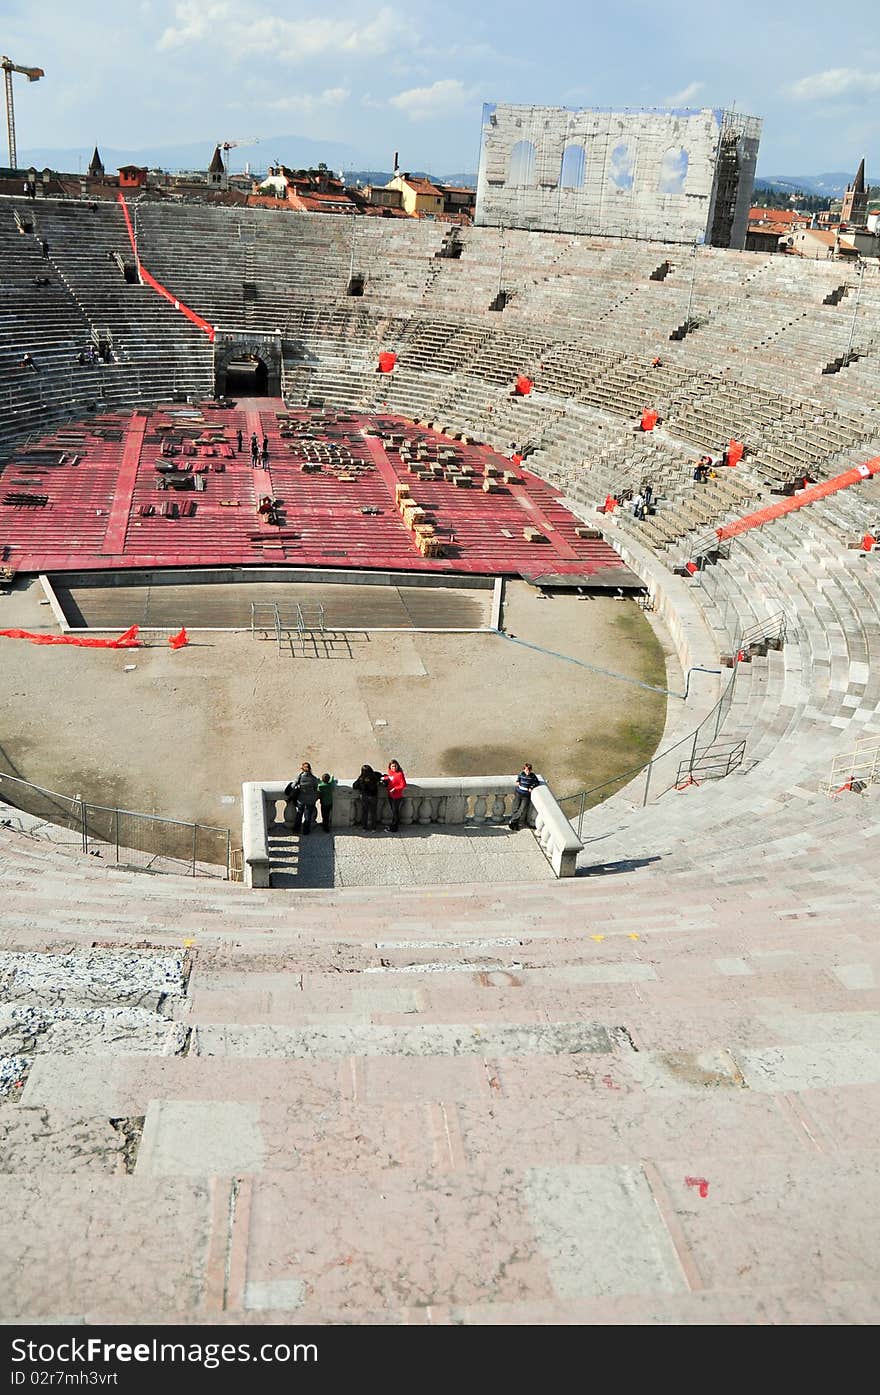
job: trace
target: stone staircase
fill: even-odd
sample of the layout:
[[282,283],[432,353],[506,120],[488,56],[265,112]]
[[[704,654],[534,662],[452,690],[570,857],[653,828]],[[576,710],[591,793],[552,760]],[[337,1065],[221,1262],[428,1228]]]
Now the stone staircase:
[[[0,1110],[0,1151],[7,1203],[18,1219],[2,1258],[4,1320],[458,1323],[876,1322],[878,1179],[870,1158],[880,1085],[875,899],[868,875],[877,825],[872,801],[815,798],[704,831],[698,810],[646,810],[642,832],[592,845],[602,856],[576,884],[282,895],[118,875],[7,833],[2,838],[2,1048],[15,1063]],[[839,884],[839,846],[851,858],[846,888]]]

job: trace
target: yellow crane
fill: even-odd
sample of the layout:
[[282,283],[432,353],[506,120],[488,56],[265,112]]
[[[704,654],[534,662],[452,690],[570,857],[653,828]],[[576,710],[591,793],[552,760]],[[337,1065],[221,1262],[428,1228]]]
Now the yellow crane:
[[17,65],[7,56],[1,56],[0,63],[4,74],[9,155],[9,165],[14,170],[17,166],[12,73],[18,73],[26,76],[29,82],[36,81],[45,76],[43,68]]

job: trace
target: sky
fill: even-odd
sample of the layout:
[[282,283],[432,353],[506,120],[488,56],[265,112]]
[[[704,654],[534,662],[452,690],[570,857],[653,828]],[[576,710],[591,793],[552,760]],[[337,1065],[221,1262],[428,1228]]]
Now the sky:
[[37,84],[15,79],[18,149],[87,146],[138,149],[204,140],[208,157],[215,141],[260,139],[260,144],[232,151],[232,168],[263,167],[274,158],[270,138],[287,133],[337,143],[339,159],[327,162],[388,169],[397,150],[402,169],[428,168],[438,175],[476,171],[483,100],[574,106],[731,106],[764,119],[759,174],[808,174],[853,169],[864,154],[869,178],[880,179],[880,6],[864,5],[851,23],[827,0],[740,0],[732,5],[679,0],[530,0],[480,0],[365,0],[75,0],[2,0],[0,48],[18,64],[43,67],[47,76]]

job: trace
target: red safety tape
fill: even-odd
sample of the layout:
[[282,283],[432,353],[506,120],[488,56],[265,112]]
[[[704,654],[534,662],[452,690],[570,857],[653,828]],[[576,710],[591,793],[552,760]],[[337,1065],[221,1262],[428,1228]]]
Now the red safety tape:
[[862,481],[880,472],[880,455],[829,480],[801,491],[795,496],[783,499],[773,505],[718,528],[714,531],[719,540],[724,540],[761,526],[778,518]]
[[42,635],[18,629],[0,630],[0,636],[15,639],[23,639],[36,644],[45,645],[64,645],[88,648],[118,649],[140,647],[140,642],[138,637],[139,627],[135,624],[115,639],[84,638],[68,635]]
[[120,192],[117,197],[123,211],[130,241],[136,260],[141,280],[166,299],[177,310],[206,333],[212,343],[215,338],[215,330],[210,324],[176,297],[164,286],[155,279],[144,266],[140,259],[128,209],[124,196]]

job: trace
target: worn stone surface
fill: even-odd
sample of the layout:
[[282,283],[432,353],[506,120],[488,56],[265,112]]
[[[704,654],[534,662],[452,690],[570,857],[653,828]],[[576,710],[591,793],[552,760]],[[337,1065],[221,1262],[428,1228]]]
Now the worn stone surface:
[[0,1098],[19,1086],[20,1082],[25,1078],[31,1063],[32,1058],[24,1056],[0,1055]]
[[232,1102],[152,1101],[147,1111],[142,1144],[138,1159],[138,1174],[150,1176],[196,1176],[259,1171],[264,1166],[266,1146],[259,1128],[259,1105]]
[[108,1055],[120,1053],[136,1054],[140,1052],[170,1054],[182,1050],[187,1038],[187,1029],[181,1024],[167,1021],[141,1008],[43,1008],[26,1002],[11,1005],[0,1005],[0,1043],[5,1051],[30,1054],[36,1051],[66,1054]]
[[97,949],[57,955],[0,952],[0,1002],[34,998],[44,1006],[59,1006],[72,1000],[83,1005],[124,1005],[157,1011],[169,1000],[182,996],[185,990],[184,953],[146,953],[142,950],[111,951]]
[[620,882],[250,894],[162,882],[135,908],[127,881],[72,864],[65,906],[47,900],[26,926],[22,874],[0,910],[11,947],[0,1008],[9,1089],[0,1101],[0,1158],[7,1222],[0,1222],[0,1314],[4,1320],[356,1323],[590,1324],[875,1323],[880,1307],[876,1270],[880,1190],[871,1160],[880,1144],[880,950],[873,923],[837,922],[823,885],[785,871],[785,885],[735,905],[688,872],[667,893],[652,867],[638,873],[637,894]]
[[0,1110],[0,1173],[7,1174],[98,1172],[108,1174],[124,1174],[131,1171],[140,1137],[140,1121],[114,1120],[92,1116],[83,1118],[75,1110],[51,1111],[45,1108],[20,1108]]

